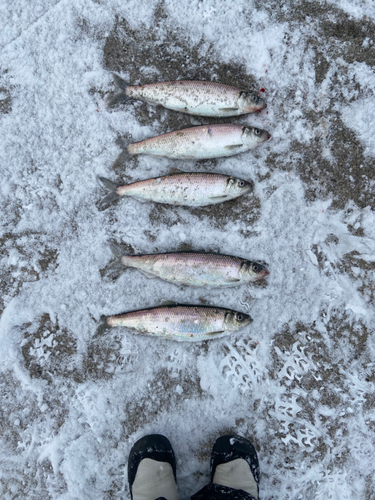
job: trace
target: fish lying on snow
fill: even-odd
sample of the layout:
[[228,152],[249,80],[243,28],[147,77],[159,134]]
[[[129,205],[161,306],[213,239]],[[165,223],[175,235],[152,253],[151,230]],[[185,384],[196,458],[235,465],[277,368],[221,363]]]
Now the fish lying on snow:
[[186,251],[172,253],[141,255],[125,255],[119,246],[111,243],[110,247],[115,259],[106,269],[107,274],[116,276],[127,267],[135,268],[152,277],[157,277],[172,283],[196,286],[218,287],[227,286],[233,286],[260,280],[269,274],[268,270],[262,264],[237,257],[211,253]]
[[110,203],[123,196],[130,196],[139,199],[153,201],[159,203],[197,207],[215,204],[236,198],[250,191],[253,184],[240,179],[222,174],[200,173],[192,173],[180,172],[161,177],[153,178],[125,185],[118,185],[107,179],[100,177],[99,178],[104,187],[111,192],[102,199],[99,205],[102,208]]
[[243,328],[252,322],[252,318],[246,314],[223,308],[200,306],[183,305],[173,304],[148,309],[125,313],[120,315],[104,317],[95,337],[101,334],[109,327],[125,327],[133,329],[145,334],[167,338],[179,341],[200,341],[220,337],[227,333],[233,332]]
[[270,134],[266,131],[253,127],[234,124],[218,124],[214,125],[204,125],[171,132],[128,145],[127,148],[127,153],[131,155],[146,154],[157,156],[162,156],[177,159],[193,159],[198,160],[233,156],[247,151],[270,139]]
[[259,111],[267,107],[266,102],[254,92],[241,90],[232,86],[204,81],[180,81],[162,82],[144,85],[130,86],[118,75],[114,74],[114,81],[122,92],[111,99],[108,103],[110,107],[130,99],[139,99],[152,104],[161,105],[169,109],[193,115],[216,117],[224,117],[235,116]]

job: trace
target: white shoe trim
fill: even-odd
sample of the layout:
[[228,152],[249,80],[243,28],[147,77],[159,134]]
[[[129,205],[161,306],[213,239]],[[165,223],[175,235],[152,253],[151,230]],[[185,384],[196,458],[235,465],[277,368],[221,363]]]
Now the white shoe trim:
[[144,458],[139,464],[134,482],[132,486],[132,490],[133,500],[154,500],[160,497],[164,497],[168,500],[178,500],[177,486],[174,478],[172,466],[169,463],[156,461],[149,458]]
[[257,484],[254,478],[249,465],[243,458],[239,458],[226,463],[220,464],[216,467],[213,479],[213,483],[236,489],[240,489],[249,493],[257,499],[258,497],[258,493]]

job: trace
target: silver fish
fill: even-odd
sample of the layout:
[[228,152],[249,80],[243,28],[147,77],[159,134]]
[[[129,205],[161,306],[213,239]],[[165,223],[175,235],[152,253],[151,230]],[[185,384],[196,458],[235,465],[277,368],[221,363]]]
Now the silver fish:
[[185,251],[172,253],[141,255],[125,255],[119,246],[111,243],[110,247],[115,259],[106,269],[106,273],[114,277],[128,267],[137,269],[149,276],[160,278],[171,283],[202,287],[213,287],[234,286],[262,279],[270,273],[262,264],[237,257],[211,253]]
[[172,81],[133,86],[129,86],[122,78],[114,74],[114,81],[122,92],[114,96],[108,103],[110,107],[130,99],[138,99],[176,111],[193,115],[212,117],[223,117],[236,116],[262,110],[268,106],[255,92],[241,90],[235,87],[222,84],[204,81]]
[[191,173],[182,172],[164,176],[145,180],[126,185],[118,185],[107,179],[100,177],[99,178],[104,187],[111,192],[102,199],[99,205],[102,208],[117,199],[124,196],[130,196],[139,199],[153,201],[159,203],[175,205],[198,207],[215,204],[230,200],[238,197],[250,191],[252,187],[251,183],[240,179],[222,174],[198,173]]
[[249,150],[271,138],[270,134],[266,131],[253,127],[234,124],[218,124],[193,127],[161,135],[128,145],[126,150],[130,155],[145,154],[167,157],[177,159],[208,159],[232,156]]
[[99,327],[96,336],[100,335],[109,327],[124,327],[136,330],[141,333],[181,341],[200,341],[208,339],[216,338],[243,328],[252,322],[252,318],[247,314],[223,308],[200,306],[183,305],[173,304],[142,310],[125,313],[120,315],[104,317],[102,323]]

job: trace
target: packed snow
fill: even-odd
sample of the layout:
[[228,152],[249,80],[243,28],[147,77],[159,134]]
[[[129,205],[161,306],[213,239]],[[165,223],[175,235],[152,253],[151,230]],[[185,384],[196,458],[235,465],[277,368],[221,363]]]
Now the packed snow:
[[[71,0],[2,2],[0,91],[1,237],[0,365],[1,371],[0,498],[77,499],[128,499],[127,457],[134,442],[148,432],[167,435],[176,451],[179,498],[186,499],[209,481],[209,456],[215,440],[220,434],[233,433],[250,438],[258,451],[261,472],[260,493],[263,500],[335,499],[374,498],[375,356],[375,218],[374,211],[375,103],[374,46],[371,34],[375,13],[371,0],[291,3],[217,0],[166,1]],[[245,80],[267,100],[267,110],[231,120],[267,129],[273,138],[253,151],[231,158],[195,163],[148,157],[119,161],[118,136],[132,142],[187,126],[220,121],[189,117],[134,101],[109,111],[104,100],[115,92],[112,71],[134,84],[200,76],[242,87]],[[125,270],[116,282],[108,281],[101,272],[111,260],[110,240],[137,254],[174,251],[180,244],[266,262],[271,274],[265,283],[227,289],[195,289],[148,278],[134,270]],[[94,338],[101,316],[158,305],[165,300],[232,308],[252,315],[253,323],[236,334],[194,345],[146,337],[123,329],[111,330],[105,336]],[[105,195],[96,180],[99,175],[124,183],[165,174],[174,166],[183,170],[227,173],[254,182],[254,193],[225,204],[199,209],[164,206],[124,199],[101,212],[96,203]],[[339,30],[348,22],[357,35],[342,39]],[[352,48],[361,60],[351,58]]]

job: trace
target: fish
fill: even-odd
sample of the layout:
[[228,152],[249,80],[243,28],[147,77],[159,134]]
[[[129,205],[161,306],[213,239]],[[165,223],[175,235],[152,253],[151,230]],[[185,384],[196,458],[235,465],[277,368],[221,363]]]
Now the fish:
[[254,148],[272,137],[267,131],[254,127],[235,124],[215,124],[213,125],[203,125],[171,132],[137,142],[128,145],[126,151],[128,155],[149,154],[147,155],[161,156],[176,159],[190,159],[199,160],[233,156],[247,151]]
[[252,189],[252,183],[228,175],[212,173],[195,173],[179,172],[164,176],[143,180],[125,185],[119,185],[103,177],[98,178],[101,183],[109,192],[99,203],[99,208],[102,209],[109,204],[123,196],[130,196],[140,200],[144,200],[173,205],[196,207],[200,207],[215,204],[234,199],[248,192]]
[[126,255],[118,244],[110,243],[110,247],[115,260],[106,267],[106,274],[117,277],[126,268],[134,268],[153,278],[157,277],[172,283],[200,287],[216,287],[235,286],[259,280],[267,276],[269,272],[264,265],[238,257],[212,253],[185,251],[158,254]]
[[133,99],[138,99],[176,111],[192,115],[211,117],[230,117],[259,111],[267,107],[266,102],[254,92],[246,90],[241,90],[235,87],[206,81],[173,81],[131,86],[126,83],[122,78],[114,74],[114,83],[122,91],[108,101],[108,107],[113,107],[118,104]]
[[201,341],[220,337],[226,334],[234,332],[243,328],[252,322],[252,318],[247,314],[224,308],[195,305],[186,305],[170,303],[162,306],[130,312],[118,315],[102,317],[95,337],[103,334],[108,328],[117,327],[124,327],[135,330],[144,334],[180,341]]

